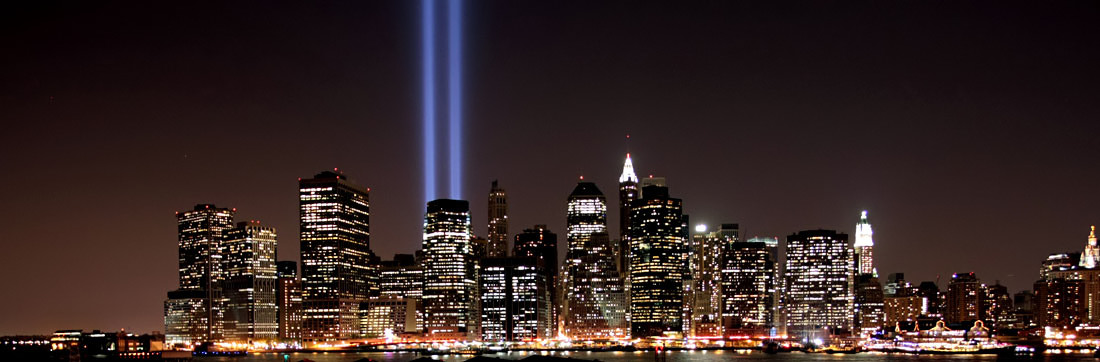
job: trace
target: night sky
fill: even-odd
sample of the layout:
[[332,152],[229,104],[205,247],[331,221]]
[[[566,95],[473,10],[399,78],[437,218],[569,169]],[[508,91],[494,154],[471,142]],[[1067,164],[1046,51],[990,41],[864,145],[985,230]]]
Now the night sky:
[[[802,229],[827,228],[853,234],[860,210],[867,209],[874,227],[879,274],[905,272],[910,281],[949,279],[952,272],[973,271],[987,284],[999,280],[1013,292],[1030,288],[1047,253],[1083,250],[1089,226],[1100,222],[1100,2],[1011,2],[718,2],[696,3],[469,1],[465,10],[465,198],[471,199],[475,233],[486,233],[486,195],[494,178],[509,192],[511,233],[534,224],[549,224],[564,248],[565,200],[580,175],[598,184],[614,206],[623,158],[629,147],[639,176],[664,176],[694,223],[739,222],[746,236],[784,236]],[[0,276],[0,334],[46,334],[58,329],[161,331],[164,294],[178,286],[175,213],[205,202],[239,209],[239,220],[257,219],[279,229],[279,258],[298,260],[296,180],[336,166],[355,182],[371,188],[371,248],[385,258],[419,249],[424,208],[421,144],[419,10],[417,1],[329,3],[35,2],[35,7],[0,11],[0,168]]]

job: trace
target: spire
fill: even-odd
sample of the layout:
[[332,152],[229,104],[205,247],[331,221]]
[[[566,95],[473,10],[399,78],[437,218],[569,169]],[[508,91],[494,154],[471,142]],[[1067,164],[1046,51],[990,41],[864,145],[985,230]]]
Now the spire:
[[1091,226],[1089,238],[1089,244],[1092,245],[1097,245],[1097,238],[1095,235],[1095,226]]
[[867,219],[868,212],[865,209],[861,214],[860,220],[857,225],[856,234],[856,241],[854,246],[873,246],[873,233],[872,228]]
[[1095,226],[1091,226],[1087,244],[1079,262],[1079,266],[1090,269],[1095,268],[1100,264],[1100,245],[1097,245],[1097,239],[1095,235]]
[[637,183],[640,182],[633,169],[632,161],[629,153],[627,153],[626,159],[624,164],[623,171],[619,179],[619,184],[628,182]]

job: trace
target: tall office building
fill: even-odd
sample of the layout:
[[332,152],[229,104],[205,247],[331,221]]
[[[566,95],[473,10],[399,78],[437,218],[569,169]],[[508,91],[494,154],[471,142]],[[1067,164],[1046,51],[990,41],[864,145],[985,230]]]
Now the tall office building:
[[979,319],[983,321],[986,326],[994,330],[1003,329],[1014,322],[1015,318],[1013,314],[1012,301],[1012,297],[1007,288],[999,283],[991,285],[983,285],[980,301],[979,312]]
[[302,336],[301,332],[302,326],[302,298],[301,281],[298,275],[298,266],[296,261],[278,261],[276,265],[278,278],[277,299],[278,331],[279,339],[285,343],[291,344],[300,343]]
[[557,322],[560,311],[560,306],[557,302],[558,292],[558,272],[559,268],[557,254],[557,236],[549,230],[546,225],[535,225],[531,228],[525,230],[515,236],[514,249],[513,253],[515,257],[532,257],[537,259],[544,265],[540,270],[544,275],[542,279],[546,282],[545,287],[548,291],[550,307],[549,326],[547,336],[552,337],[557,335]]
[[240,343],[260,341],[274,342],[278,336],[277,299],[277,277],[276,260],[277,234],[274,228],[262,226],[258,221],[240,222],[236,227],[224,230],[225,268],[225,281],[224,294],[226,302],[225,340]]
[[[179,291],[170,293],[165,303],[166,331],[166,338],[171,341],[207,342],[220,341],[223,336],[224,306],[222,292],[224,277],[224,230],[232,227],[235,209],[218,208],[211,204],[199,204],[189,211],[176,213],[178,230],[179,260]],[[200,323],[203,325],[180,325],[180,323]],[[202,318],[195,314],[206,313]]]
[[481,298],[481,340],[488,342],[519,342],[552,337],[551,333],[551,296],[542,261],[536,257],[507,257],[505,258],[489,258],[482,260],[479,284]]
[[854,312],[854,325],[857,332],[864,336],[870,336],[883,327],[885,322],[884,310],[885,306],[885,298],[882,285],[874,274],[866,273],[861,273],[855,276],[854,289],[854,300],[853,304]]
[[787,289],[785,304],[788,319],[788,334],[804,337],[811,337],[819,338],[825,335],[850,333],[853,316],[853,254],[848,243],[848,235],[830,230],[806,230],[787,236],[786,284]]
[[303,339],[311,341],[341,340],[356,337],[359,333],[359,305],[377,291],[377,268],[371,263],[374,257],[370,249],[369,236],[369,189],[351,183],[343,174],[328,171],[317,174],[313,179],[299,179],[300,230],[303,296]]
[[1074,330],[1081,324],[1087,312],[1083,281],[1064,278],[1053,278],[1035,282],[1036,321],[1039,327],[1049,327],[1056,330],[1069,331]]
[[624,280],[624,286],[629,275],[630,224],[631,210],[634,201],[638,198],[639,194],[638,184],[639,180],[634,171],[630,154],[627,153],[622,172],[619,177],[619,242],[615,252],[620,275]]
[[594,183],[580,181],[568,198],[567,217],[567,238],[568,250],[562,272],[563,285],[562,310],[563,333],[574,340],[605,340],[627,336],[625,297],[614,259],[613,249],[606,228],[606,200]]
[[498,186],[498,182],[494,179],[488,197],[488,256],[494,258],[506,257],[508,252],[508,234],[507,195],[504,189]]
[[873,233],[871,225],[867,219],[867,211],[862,211],[860,219],[856,227],[856,240],[854,246],[858,270],[857,274],[875,274],[873,262]]
[[689,267],[692,275],[689,299],[690,313],[690,321],[685,334],[689,337],[719,337],[723,335],[721,324],[722,316],[722,263],[724,255],[726,242],[719,236],[718,232],[708,232],[706,225],[701,224],[696,227],[691,239]]
[[949,323],[958,323],[971,322],[979,319],[979,309],[981,294],[981,286],[976,275],[972,272],[967,273],[957,273],[953,275],[948,285],[946,299],[946,310],[944,314],[945,321]]
[[425,326],[430,338],[443,339],[475,340],[480,337],[477,328],[478,313],[477,304],[477,294],[478,266],[471,243],[469,203],[463,200],[437,199],[428,203],[425,216],[423,250],[425,255],[424,264],[424,290]]
[[651,186],[642,189],[642,198],[635,201],[631,208],[630,259],[630,301],[631,333],[634,338],[657,337],[682,334],[683,324],[683,282],[686,269],[682,200],[669,197],[667,187]]
[[769,245],[763,242],[739,242],[735,236],[727,236],[722,240],[726,243],[723,257],[722,277],[723,301],[722,319],[725,336],[754,336],[765,334],[774,324],[776,260],[772,256]]

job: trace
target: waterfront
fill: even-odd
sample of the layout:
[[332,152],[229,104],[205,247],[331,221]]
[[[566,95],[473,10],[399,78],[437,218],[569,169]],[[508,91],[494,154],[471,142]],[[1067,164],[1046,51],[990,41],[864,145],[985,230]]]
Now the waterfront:
[[[875,353],[843,354],[806,353],[797,352],[774,354],[767,354],[759,351],[747,352],[721,351],[671,351],[662,362],[713,362],[733,360],[746,361],[921,361],[929,360],[950,361],[990,361],[1005,360],[995,355],[924,355]],[[407,362],[422,356],[414,353],[375,352],[355,353],[327,352],[278,354],[272,353],[253,354],[243,357],[196,357],[194,361],[223,361],[256,362],[300,361],[306,359],[318,362],[351,362],[366,358],[382,362]],[[584,360],[597,360],[603,362],[654,361],[653,352],[549,352],[545,354]],[[1097,359],[1091,353],[1049,353],[1033,357],[1021,357],[1010,360],[1048,361],[1092,361]],[[513,352],[509,353],[487,354],[483,356],[514,360],[519,360],[535,354],[527,352]],[[432,356],[439,361],[458,362],[474,357],[469,355]]]

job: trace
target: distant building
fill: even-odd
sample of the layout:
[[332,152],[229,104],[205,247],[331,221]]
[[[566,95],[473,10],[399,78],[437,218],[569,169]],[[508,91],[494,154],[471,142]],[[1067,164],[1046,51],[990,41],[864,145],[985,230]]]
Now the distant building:
[[561,273],[563,290],[561,316],[563,328],[562,333],[575,341],[604,340],[627,337],[629,332],[626,316],[626,302],[622,284],[615,263],[612,245],[607,233],[606,222],[607,205],[603,195],[594,183],[580,181],[569,196],[567,210],[567,242],[568,250]]
[[551,296],[542,261],[536,257],[483,258],[479,283],[481,299],[481,340],[488,342],[517,342],[551,338]]
[[819,338],[824,335],[834,334],[842,335],[851,333],[853,317],[853,293],[852,289],[854,265],[853,254],[848,242],[848,235],[830,230],[806,230],[787,236],[786,283],[787,287],[786,302],[788,333],[800,337],[812,337]]
[[425,218],[423,250],[425,255],[424,264],[424,292],[425,327],[430,339],[444,339],[477,340],[480,336],[477,330],[478,313],[476,295],[477,295],[478,265],[471,242],[469,203],[463,200],[437,199],[428,203]]
[[396,338],[403,334],[409,334],[418,333],[422,324],[420,310],[420,300],[415,298],[405,298],[385,296],[362,302],[359,308],[360,318],[360,334],[365,338],[385,338],[389,337]]
[[278,286],[276,295],[278,306],[278,330],[279,339],[287,343],[300,343],[302,336],[302,298],[301,281],[298,275],[297,263],[293,261],[277,261]]
[[[689,268],[691,275],[691,283],[689,299],[690,317],[685,333],[686,337],[719,337],[723,336],[722,319],[722,281],[723,263],[727,242],[721,237],[717,231],[708,231],[706,225],[701,224],[696,227],[689,244]],[[723,224],[729,226],[734,224]]]
[[619,192],[618,197],[619,205],[619,241],[614,251],[618,271],[626,292],[627,297],[629,300],[629,276],[630,254],[630,226],[631,208],[634,201],[638,199],[640,193],[639,186],[639,180],[635,173],[630,155],[631,154],[627,153],[623,168],[619,178]]
[[1049,327],[1060,330],[1072,330],[1081,325],[1086,313],[1085,289],[1083,281],[1063,278],[1053,278],[1046,280],[1041,280],[1035,283],[1035,300],[1037,304],[1037,322],[1040,327]]
[[168,292],[168,298],[165,302],[164,308],[165,332],[166,344],[171,345],[180,345],[189,346],[208,341],[210,321],[210,317],[207,292],[203,290],[178,290]]
[[[188,343],[220,341],[223,337],[224,305],[222,290],[225,278],[224,231],[232,227],[235,209],[219,208],[211,204],[198,204],[190,211],[176,213],[179,245],[179,291],[170,292],[165,304],[166,337],[170,343]],[[201,317],[194,314],[202,312],[206,315]],[[185,326],[179,323],[192,323]]]
[[557,253],[558,246],[557,235],[550,231],[546,225],[535,225],[531,228],[525,230],[515,236],[513,256],[523,258],[536,258],[544,266],[539,270],[544,274],[543,278],[546,283],[545,287],[548,291],[550,310],[548,336],[553,337],[557,336],[557,323],[560,311],[560,304],[556,302],[559,294],[558,286],[558,273],[559,267]]
[[918,286],[915,291],[917,295],[922,298],[922,315],[928,317],[936,319],[944,317],[946,306],[943,294],[936,283],[931,281],[923,281]]
[[725,242],[721,276],[722,296],[722,321],[725,336],[757,336],[765,334],[774,326],[774,315],[776,280],[776,262],[773,258],[769,245],[763,242],[739,242],[736,237],[736,225],[723,225],[723,229],[728,230],[731,226],[734,231],[733,235],[718,235]]
[[867,219],[867,211],[862,211],[860,219],[856,227],[856,240],[854,246],[856,257],[857,268],[858,268],[857,274],[875,274],[875,269],[873,263],[873,233],[871,225]]
[[1037,310],[1036,297],[1034,291],[1028,290],[1016,292],[1013,296],[1014,317],[1013,324],[1007,328],[1016,329],[1022,329],[1031,328],[1036,326],[1036,308]]
[[258,221],[240,222],[236,227],[224,231],[225,267],[225,341],[244,343],[259,341],[274,342],[278,336],[277,301],[276,291],[277,287],[276,255],[277,235],[275,228],[261,226]]
[[415,299],[423,299],[424,275],[422,266],[416,261],[416,257],[412,254],[396,254],[392,260],[386,260],[381,262],[380,269],[380,296],[386,298]]
[[494,179],[488,197],[488,256],[495,258],[506,257],[508,253],[508,235],[507,196],[506,191],[498,186],[498,182]]
[[993,330],[1005,329],[1014,319],[1012,303],[1012,297],[1009,293],[1007,287],[998,283],[991,285],[983,285],[981,294],[979,310],[980,310],[980,318],[986,326]]
[[953,275],[947,289],[946,302],[946,310],[944,314],[944,318],[947,323],[961,323],[970,322],[980,319],[979,306],[981,294],[981,286],[977,278],[973,272],[967,273],[957,273]]
[[854,324],[857,330],[861,335],[868,336],[873,334],[884,326],[885,318],[884,314],[885,300],[882,286],[877,277],[871,273],[862,273],[857,275],[854,284],[855,288],[854,295]]
[[683,213],[681,199],[670,198],[667,187],[650,186],[643,188],[641,199],[635,201],[631,209],[630,294],[631,335],[635,338],[672,336],[682,334],[683,282],[686,262],[684,258],[685,246],[682,227]]
[[318,174],[311,179],[299,179],[299,192],[300,230],[303,296],[303,339],[310,341],[324,341],[350,339],[359,335],[359,304],[377,293],[377,269],[373,262],[375,258],[370,249],[369,210],[369,189],[351,183],[343,174],[325,171]]

